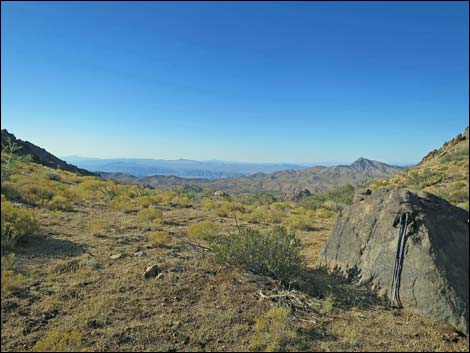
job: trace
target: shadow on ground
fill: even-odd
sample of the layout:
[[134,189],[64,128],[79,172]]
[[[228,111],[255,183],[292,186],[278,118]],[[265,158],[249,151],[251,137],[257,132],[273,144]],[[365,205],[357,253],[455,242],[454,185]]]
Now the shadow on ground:
[[337,275],[328,273],[325,269],[319,268],[313,269],[303,269],[300,280],[298,285],[298,289],[311,296],[323,299],[329,295],[333,295],[335,299],[335,306],[344,309],[350,309],[354,307],[360,308],[383,307],[387,307],[386,301],[375,296],[367,287],[361,286],[353,281],[348,281]]
[[84,245],[80,245],[68,240],[56,239],[46,236],[30,236],[15,249],[15,254],[31,257],[31,256],[38,257],[59,257],[61,258],[77,256],[85,252],[86,248]]

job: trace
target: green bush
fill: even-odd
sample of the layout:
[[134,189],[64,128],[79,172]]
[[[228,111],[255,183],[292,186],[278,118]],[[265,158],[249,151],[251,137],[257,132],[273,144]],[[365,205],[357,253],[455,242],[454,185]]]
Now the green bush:
[[140,210],[137,214],[138,219],[145,221],[151,222],[155,219],[161,219],[162,215],[161,211],[157,209],[152,207],[147,207],[149,208],[144,208]]
[[14,270],[15,254],[11,253],[11,254],[1,257],[1,294],[3,295],[9,293],[7,292],[15,291],[24,287],[25,277],[21,274],[16,274]]
[[77,329],[73,329],[68,331],[62,328],[58,328],[48,332],[38,340],[31,350],[31,351],[36,352],[77,352],[84,351],[84,335],[81,331]]
[[51,200],[47,202],[47,206],[51,209],[54,210],[73,211],[73,207],[72,203],[69,199],[64,196],[60,195],[55,195]]
[[277,201],[275,197],[271,194],[267,192],[257,192],[251,197],[250,202],[251,204],[260,205],[269,205]]
[[289,321],[290,309],[283,307],[273,307],[264,316],[257,318],[255,323],[254,332],[251,338],[249,347],[251,351],[255,351],[276,352],[285,351],[287,343],[296,336],[295,331],[289,326]]
[[30,210],[24,208],[16,207],[9,201],[6,200],[2,194],[1,217],[1,244],[2,248],[14,247],[19,240],[27,236],[35,234],[39,231],[39,223]]
[[130,198],[126,196],[121,195],[113,199],[110,203],[111,207],[116,210],[123,211],[121,212],[127,213],[131,212],[134,208],[134,204]]
[[267,234],[262,234],[258,231],[253,229],[240,229],[238,233],[226,236],[221,236],[212,239],[210,245],[213,250],[218,261],[230,264],[261,275],[266,275],[275,278],[285,284],[289,284],[295,282],[298,277],[299,269],[304,265],[304,260],[300,253],[302,246],[300,240],[292,233],[288,233],[283,227],[277,227]]
[[330,201],[334,203],[340,208],[342,206],[351,204],[353,200],[354,194],[354,187],[349,184],[345,185],[337,188],[329,192],[320,194],[316,194],[309,196],[303,198],[298,201],[298,205],[307,209],[314,209],[321,208],[325,202]]
[[149,233],[148,238],[148,239],[153,246],[158,247],[163,247],[169,245],[172,239],[170,235],[166,232],[162,231],[157,231]]
[[284,221],[283,225],[292,230],[308,230],[312,229],[313,225],[312,215],[308,214],[299,214],[297,215],[293,215],[289,217],[286,221]]
[[189,234],[191,238],[195,239],[210,240],[216,236],[219,230],[218,229],[217,225],[209,221],[202,221],[191,225],[188,229],[188,234]]

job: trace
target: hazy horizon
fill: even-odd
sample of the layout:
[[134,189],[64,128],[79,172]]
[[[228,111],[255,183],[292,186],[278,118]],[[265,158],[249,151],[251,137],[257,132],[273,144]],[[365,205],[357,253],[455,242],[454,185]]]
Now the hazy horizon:
[[397,165],[411,165],[468,126],[468,2],[393,3],[377,2],[344,3],[306,2],[244,2],[196,3],[140,2],[125,3],[3,2],[2,7],[2,125],[19,138],[30,141],[59,156],[76,155],[103,158],[144,158],[237,161],[247,163],[324,163],[328,161],[351,161],[361,157]]

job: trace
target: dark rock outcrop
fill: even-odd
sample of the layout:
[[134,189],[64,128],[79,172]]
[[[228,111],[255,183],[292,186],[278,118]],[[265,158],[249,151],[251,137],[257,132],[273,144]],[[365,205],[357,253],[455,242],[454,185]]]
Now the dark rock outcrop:
[[409,211],[412,215],[412,222],[406,230],[405,256],[401,276],[400,298],[402,306],[443,321],[447,321],[461,331],[468,332],[469,316],[469,213],[432,194],[421,192],[415,194],[403,189],[379,189],[369,195],[363,194],[356,202],[342,210],[333,231],[322,252],[319,264],[333,271],[338,271],[346,277],[353,276],[357,278],[359,283],[366,284],[380,296],[391,299],[391,287],[399,231],[392,226],[398,214]]
[[17,152],[18,154],[26,156],[26,155],[30,155],[32,159],[32,162],[44,165],[51,168],[63,170],[76,173],[82,175],[94,176],[98,176],[98,175],[87,170],[79,168],[64,161],[60,159],[48,152],[44,149],[37,146],[29,142],[18,139],[12,134],[5,129],[1,130],[1,141],[2,145],[3,145],[10,141],[21,147]]

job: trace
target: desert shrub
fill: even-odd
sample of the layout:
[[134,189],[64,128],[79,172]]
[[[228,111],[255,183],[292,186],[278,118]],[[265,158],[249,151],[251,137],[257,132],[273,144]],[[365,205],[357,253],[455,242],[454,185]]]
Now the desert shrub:
[[275,209],[272,209],[268,206],[262,206],[258,207],[251,212],[243,216],[242,219],[247,221],[251,223],[280,223],[282,220],[282,212]]
[[28,156],[21,155],[18,153],[22,147],[11,141],[10,138],[7,138],[6,141],[2,141],[1,152],[1,177],[2,181],[7,180],[12,173],[16,170],[18,164],[22,161],[28,161],[32,159]]
[[284,226],[292,230],[308,230],[312,229],[313,226],[312,217],[310,214],[295,214],[293,215],[292,215],[286,220],[283,223]]
[[144,208],[140,210],[137,214],[137,218],[142,221],[151,222],[155,219],[161,219],[162,215],[161,211],[157,209],[152,207],[147,207],[149,208]]
[[47,202],[47,206],[52,210],[72,211],[73,209],[73,205],[70,199],[66,198],[65,196],[59,195],[55,195],[51,200]]
[[215,201],[208,197],[203,197],[200,202],[201,206],[207,209],[215,209],[217,206],[215,202]]
[[172,239],[170,235],[166,232],[162,231],[156,231],[149,233],[148,238],[149,241],[153,246],[158,247],[168,246]]
[[248,270],[261,275],[266,275],[275,278],[285,284],[296,282],[299,270],[305,261],[300,253],[302,246],[300,240],[292,233],[287,232],[283,227],[277,227],[266,234],[261,234],[258,230],[240,228],[238,233],[226,236],[220,236],[212,239],[210,245],[214,252],[217,260]]
[[11,254],[1,257],[1,294],[3,295],[9,292],[15,291],[24,287],[25,277],[21,274],[16,274],[14,270],[15,254],[11,253]]
[[315,216],[319,218],[331,218],[335,216],[336,214],[336,213],[327,209],[324,208],[320,208],[315,210]]
[[58,328],[48,332],[38,340],[31,350],[31,351],[36,352],[76,352],[83,351],[85,347],[84,340],[84,334],[79,329],[65,330],[62,328]]
[[468,145],[462,145],[462,146],[448,153],[442,157],[441,161],[446,162],[453,161],[457,161],[468,160],[469,158],[469,152]]
[[62,181],[62,180],[61,176],[55,173],[51,172],[46,172],[45,175],[49,180],[56,181]]
[[329,293],[325,298],[323,302],[322,309],[321,307],[320,311],[322,314],[326,314],[330,313],[333,309],[336,298],[335,297],[332,293]]
[[277,201],[275,197],[271,194],[267,192],[256,192],[251,198],[249,202],[252,204],[259,205],[269,205]]
[[35,234],[39,231],[39,223],[31,211],[24,208],[16,207],[2,195],[1,216],[1,244],[2,248],[7,248],[15,246],[18,241],[27,236]]
[[185,195],[177,195],[171,200],[171,204],[174,205],[182,207],[187,207],[191,205],[191,201],[189,197]]
[[178,194],[176,191],[172,190],[164,190],[166,191],[161,191],[156,194],[155,196],[155,200],[160,204],[167,205],[171,205],[173,201],[178,195]]
[[54,187],[54,182],[49,180],[46,176],[35,173],[27,175],[15,175],[11,176],[9,184],[15,191],[17,197],[15,198],[32,205],[38,205],[45,204],[54,197],[57,191],[57,187]]
[[105,235],[108,224],[103,220],[99,219],[93,219],[88,223],[87,227],[90,234],[96,236],[100,236]]
[[135,202],[138,206],[143,207],[147,207],[158,204],[157,203],[157,202],[152,196],[146,195],[145,196],[141,196],[134,199]]
[[121,211],[127,213],[131,212],[134,208],[134,205],[132,201],[129,197],[121,195],[113,199],[110,203],[110,204],[113,209]]
[[96,199],[102,196],[102,188],[107,185],[105,182],[94,177],[83,177],[81,182],[76,188],[76,192],[79,197],[85,199]]
[[111,200],[112,200],[120,194],[120,189],[114,182],[108,181],[103,185],[101,185],[98,189],[98,190],[106,199]]
[[137,185],[132,189],[131,194],[134,197],[151,196],[152,194],[152,189],[149,188],[144,185]]
[[219,230],[217,225],[209,221],[202,221],[191,225],[188,229],[188,233],[190,237],[195,239],[210,240],[216,236]]
[[158,230],[162,224],[162,218],[154,218],[151,222],[150,226],[151,230]]
[[290,202],[275,202],[270,205],[270,208],[274,210],[279,211],[286,212],[294,207],[296,207]]
[[307,209],[313,209],[321,208],[323,204],[328,201],[334,202],[336,205],[341,206],[348,205],[352,203],[354,195],[354,187],[349,184],[345,185],[337,188],[329,192],[320,194],[315,194],[305,197],[301,199],[297,202],[298,205]]
[[256,319],[254,328],[254,332],[251,338],[249,347],[251,351],[259,351],[274,352],[285,351],[287,343],[296,336],[295,331],[289,326],[289,320],[290,310],[285,307],[273,307],[265,315]]

